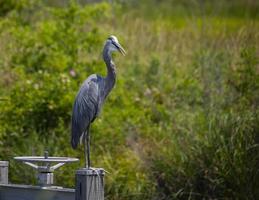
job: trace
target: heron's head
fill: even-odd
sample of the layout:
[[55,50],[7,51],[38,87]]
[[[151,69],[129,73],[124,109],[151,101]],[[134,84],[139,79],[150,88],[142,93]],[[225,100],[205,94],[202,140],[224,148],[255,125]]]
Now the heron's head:
[[105,45],[109,52],[119,51],[123,56],[124,54],[125,56],[126,52],[123,47],[122,47],[118,41],[117,37],[112,35],[106,40],[106,44]]

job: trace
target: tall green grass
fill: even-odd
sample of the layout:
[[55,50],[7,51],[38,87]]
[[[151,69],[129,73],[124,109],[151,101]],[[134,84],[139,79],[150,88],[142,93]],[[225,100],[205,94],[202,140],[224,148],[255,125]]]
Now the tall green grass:
[[[11,160],[11,181],[31,183],[34,179],[33,174],[18,173],[25,168],[16,164],[11,158],[16,155],[40,155],[47,148],[51,155],[80,157],[81,162],[64,168],[57,173],[57,184],[74,187],[74,175],[70,172],[83,165],[82,148],[73,152],[69,145],[70,121],[73,100],[81,82],[92,73],[105,74],[105,68],[101,58],[101,51],[104,39],[111,34],[115,34],[127,51],[127,56],[114,55],[117,68],[118,78],[116,85],[103,108],[101,115],[92,126],[92,154],[93,162],[96,167],[103,167],[112,174],[106,175],[106,199],[255,199],[259,198],[258,117],[259,84],[258,73],[258,31],[259,27],[257,13],[258,6],[256,2],[237,1],[236,3],[224,1],[187,1],[149,1],[91,4],[84,6],[73,3],[60,7],[50,7],[45,2],[26,5],[19,10],[15,9],[8,12],[0,21],[0,54],[1,94],[7,101],[0,101],[0,158]],[[32,11],[28,18],[28,10]]]

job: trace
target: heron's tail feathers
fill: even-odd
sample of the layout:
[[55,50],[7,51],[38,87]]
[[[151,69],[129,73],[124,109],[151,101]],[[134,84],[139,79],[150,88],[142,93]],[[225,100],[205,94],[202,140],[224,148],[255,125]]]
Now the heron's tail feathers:
[[71,135],[71,145],[73,149],[76,149],[78,145],[80,142],[81,135],[83,135],[83,133],[76,127],[78,126],[72,126]]
[[82,138],[84,137],[84,133],[78,134],[79,133],[73,134],[73,133],[72,131],[71,144],[72,148],[75,149],[77,148],[78,144],[81,144],[82,142]]
[[71,145],[73,149],[76,149],[78,144],[78,142],[75,138],[71,138]]
[[82,143],[85,136],[87,136],[88,132],[89,134],[89,127],[90,129],[89,125],[84,132],[79,131],[74,129],[76,127],[72,127],[71,141],[71,145],[73,149],[76,149],[79,143],[80,144]]

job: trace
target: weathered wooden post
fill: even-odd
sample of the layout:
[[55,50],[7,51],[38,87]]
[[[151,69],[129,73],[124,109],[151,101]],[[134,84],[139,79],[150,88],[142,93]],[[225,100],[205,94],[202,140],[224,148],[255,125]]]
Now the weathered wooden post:
[[8,170],[9,162],[7,161],[0,161],[0,184],[8,184]]
[[100,168],[84,168],[76,171],[76,183],[75,200],[104,200],[104,176],[105,172],[104,169]]

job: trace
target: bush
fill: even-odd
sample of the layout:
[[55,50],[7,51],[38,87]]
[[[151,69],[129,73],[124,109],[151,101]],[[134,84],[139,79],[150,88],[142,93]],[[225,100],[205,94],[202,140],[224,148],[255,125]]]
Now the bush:
[[[56,184],[69,187],[74,187],[74,174],[70,173],[84,164],[83,148],[82,144],[76,152],[70,148],[70,120],[73,101],[80,85],[86,77],[93,73],[105,74],[106,69],[100,55],[104,39],[111,34],[116,34],[128,53],[126,57],[114,55],[118,75],[116,85],[104,106],[101,115],[91,126],[93,166],[103,167],[111,173],[106,176],[106,199],[217,199],[221,198],[234,199],[258,199],[258,129],[258,48],[255,44],[258,40],[258,22],[252,20],[256,6],[239,0],[237,4],[220,1],[207,1],[203,8],[194,2],[187,5],[185,1],[160,1],[138,1],[88,4],[81,5],[72,0],[62,6],[52,6],[56,2],[24,1],[18,8],[15,1],[4,2],[8,9],[1,11],[0,28],[0,160],[11,160],[10,178],[12,182],[30,184],[35,181],[33,173],[25,173],[25,166],[17,164],[11,157],[25,155],[42,155],[44,150],[48,150],[51,156],[67,156],[80,158],[80,164],[73,164],[56,171]],[[247,16],[241,5],[246,5]],[[151,13],[150,9],[155,7],[156,11]],[[232,14],[227,10],[236,10]]]

